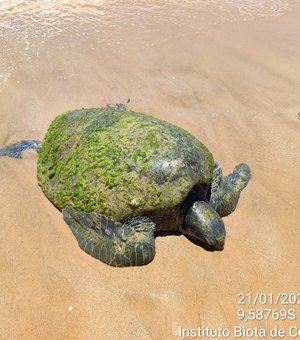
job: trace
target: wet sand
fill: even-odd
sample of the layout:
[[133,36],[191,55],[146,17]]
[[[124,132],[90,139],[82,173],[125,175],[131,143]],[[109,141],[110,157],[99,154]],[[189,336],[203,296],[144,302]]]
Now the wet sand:
[[[31,57],[24,57],[24,50],[15,51],[12,72],[3,84],[0,96],[0,146],[24,139],[42,139],[50,122],[62,111],[83,107],[100,107],[108,103],[125,102],[130,98],[129,108],[161,118],[187,129],[207,146],[227,174],[238,162],[246,162],[251,166],[253,179],[243,193],[237,210],[224,220],[227,230],[225,250],[217,252],[209,252],[193,244],[183,236],[156,237],[156,257],[149,265],[135,268],[112,268],[92,258],[81,250],[59,211],[52,206],[36,183],[36,153],[26,151],[23,160],[0,158],[0,270],[1,274],[0,339],[172,339],[178,337],[179,328],[219,327],[232,329],[239,325],[269,329],[277,325],[288,330],[296,321],[238,321],[238,293],[263,293],[299,292],[300,272],[300,188],[299,121],[300,101],[300,41],[299,8],[274,16],[255,17],[251,20],[213,21],[207,11],[190,23],[177,14],[177,25],[164,21],[157,15],[155,25],[142,31],[133,25],[123,31],[117,24],[103,33],[103,42],[97,42],[98,33],[83,35],[78,40],[67,30],[48,39],[41,48],[29,51]],[[191,7],[176,5],[173,12],[182,10],[182,17],[193,12]],[[280,305],[276,308],[293,308],[300,318],[300,305]],[[245,309],[253,307],[246,304]]]

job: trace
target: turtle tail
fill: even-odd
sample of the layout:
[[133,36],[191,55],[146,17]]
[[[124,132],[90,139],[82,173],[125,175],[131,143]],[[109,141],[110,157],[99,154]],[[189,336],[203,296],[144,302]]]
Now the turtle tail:
[[155,254],[154,232],[155,224],[149,218],[140,216],[128,220],[123,224],[112,220],[103,215],[100,215],[93,212],[89,213],[80,212],[71,207],[67,207],[62,210],[64,218],[77,240],[79,245],[85,252],[107,264],[118,267],[132,266],[136,266],[145,264],[152,260]]
[[210,198],[209,203],[218,213],[222,217],[226,216],[233,212],[237,205],[242,190],[246,187],[248,183],[251,178],[251,173],[250,168],[247,164],[243,163],[240,164],[235,167],[232,173],[227,176],[222,176],[222,171],[219,165],[216,162],[214,165],[214,173],[213,180],[211,188],[211,194]]
[[37,140],[22,140],[22,141],[9,145],[0,150],[0,157],[2,156],[6,156],[19,159],[22,158],[22,153],[24,150],[33,149],[37,151],[41,142]]

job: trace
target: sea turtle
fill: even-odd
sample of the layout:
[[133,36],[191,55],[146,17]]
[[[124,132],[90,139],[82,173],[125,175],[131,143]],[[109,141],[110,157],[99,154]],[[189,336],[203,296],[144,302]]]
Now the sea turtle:
[[243,163],[236,166],[232,174],[223,177],[221,168],[214,160],[209,150],[199,141],[184,129],[159,119],[129,110],[122,103],[98,109],[82,109],[66,112],[58,116],[51,124],[41,145],[36,141],[23,141],[0,150],[0,155],[21,158],[21,152],[28,148],[38,149],[38,162],[37,175],[39,184],[48,199],[60,210],[82,249],[89,254],[112,266],[133,266],[146,264],[153,259],[155,252],[155,234],[160,231],[176,231],[211,248],[223,249],[225,238],[225,228],[221,217],[228,215],[235,210],[240,194],[250,179],[251,175],[249,166]]

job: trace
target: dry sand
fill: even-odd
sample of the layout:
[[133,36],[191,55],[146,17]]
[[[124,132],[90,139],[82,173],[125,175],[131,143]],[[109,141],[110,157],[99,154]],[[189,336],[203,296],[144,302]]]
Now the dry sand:
[[[300,152],[300,121],[297,116],[300,109],[300,38],[299,10],[295,9],[276,16],[257,17],[252,20],[211,21],[208,13],[200,13],[197,21],[184,21],[182,26],[156,18],[155,29],[142,31],[133,26],[126,30],[114,27],[102,34],[112,43],[98,44],[92,34],[77,40],[67,31],[48,39],[40,49],[26,58],[22,49],[14,54],[14,69],[3,85],[0,95],[0,146],[22,139],[42,138],[51,120],[60,112],[78,107],[99,107],[108,103],[125,102],[130,98],[130,108],[159,117],[185,128],[206,144],[227,174],[239,162],[246,162],[252,167],[253,179],[242,195],[237,211],[225,219],[227,238],[224,252],[208,252],[192,243],[183,236],[157,237],[157,252],[153,261],[146,266],[134,268],[112,268],[92,258],[81,250],[58,210],[53,207],[38,187],[36,177],[36,153],[27,151],[23,160],[0,158],[0,247],[1,251],[0,262],[0,339],[176,339],[180,327],[195,328],[204,326],[230,328],[239,325],[269,329],[277,324],[287,330],[297,322],[272,320],[240,322],[236,314],[238,309],[238,292],[260,293],[299,292],[300,272]],[[272,306],[272,308],[295,308],[300,319],[300,306]],[[182,6],[182,17],[193,10]],[[180,11],[179,3],[173,10]]]

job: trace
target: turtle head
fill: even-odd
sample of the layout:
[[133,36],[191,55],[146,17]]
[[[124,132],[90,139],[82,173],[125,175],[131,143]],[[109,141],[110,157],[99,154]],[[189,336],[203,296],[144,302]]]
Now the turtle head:
[[223,249],[226,235],[225,228],[224,224],[221,218],[218,214],[207,202],[203,201],[195,201],[189,209],[183,221],[180,231],[187,236],[201,242],[205,246],[218,250]]

